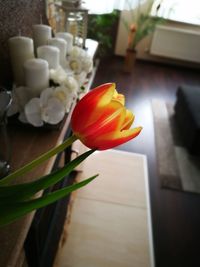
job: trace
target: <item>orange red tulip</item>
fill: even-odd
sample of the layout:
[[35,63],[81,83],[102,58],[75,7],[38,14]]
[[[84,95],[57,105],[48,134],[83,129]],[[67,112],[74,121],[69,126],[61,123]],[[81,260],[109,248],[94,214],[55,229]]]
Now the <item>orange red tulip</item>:
[[134,120],[134,114],[124,106],[125,102],[124,96],[116,91],[114,83],[107,83],[102,85],[101,85],[92,90],[81,99],[76,106],[73,112],[71,122],[73,131],[75,136],[82,141],[83,144],[92,149],[96,149],[101,150],[109,149],[122,144],[136,137],[141,131],[143,127],[139,127],[130,129],[131,126]]

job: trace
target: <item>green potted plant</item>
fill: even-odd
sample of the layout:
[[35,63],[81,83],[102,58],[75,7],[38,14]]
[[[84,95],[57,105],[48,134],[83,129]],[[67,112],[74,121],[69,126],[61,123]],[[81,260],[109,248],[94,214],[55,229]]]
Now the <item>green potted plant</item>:
[[109,56],[113,54],[116,35],[118,23],[119,13],[116,9],[112,13],[106,14],[95,14],[89,15],[88,22],[88,32],[87,37],[96,40],[99,42],[98,55],[101,59]]
[[[124,26],[125,26],[128,32],[128,42],[126,52],[124,71],[129,72],[133,69],[134,61],[135,63],[136,53],[137,52],[136,48],[139,42],[145,37],[151,33],[155,30],[156,25],[163,23],[165,21],[164,18],[160,17],[157,16],[157,12],[158,12],[160,8],[160,4],[157,5],[155,9],[155,14],[153,17],[151,13],[154,5],[155,0],[148,0],[148,3],[144,5],[141,5],[142,0],[138,0],[138,4],[136,9],[132,10],[131,9],[130,15],[131,13],[131,22],[129,22],[125,19],[123,19]],[[131,6],[129,1],[128,3],[130,7]]]

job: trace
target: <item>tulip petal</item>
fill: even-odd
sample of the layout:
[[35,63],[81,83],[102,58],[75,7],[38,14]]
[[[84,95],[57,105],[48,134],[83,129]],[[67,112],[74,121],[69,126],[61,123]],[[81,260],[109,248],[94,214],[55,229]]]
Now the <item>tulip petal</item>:
[[[118,115],[122,116],[122,114],[119,113],[123,113],[125,112],[123,111],[125,110],[123,106],[120,102],[115,100],[111,100],[111,102],[107,105],[105,109],[103,109],[100,116],[98,115],[99,118],[94,121],[94,123],[90,124],[89,127],[91,127],[91,128],[98,124],[103,125],[110,122],[114,120],[118,120],[117,121],[118,128],[117,125],[115,129],[120,129],[120,127],[122,124],[125,117],[125,115],[124,114],[120,121]],[[87,130],[86,131],[87,133]]]
[[72,128],[74,132],[80,131],[95,121],[100,117],[103,110],[111,101],[114,93],[115,88],[115,84],[113,83],[107,83],[97,87],[91,91],[84,97],[82,98],[76,106],[73,112],[71,121],[72,125]]
[[[126,111],[124,107],[117,101],[111,101],[110,105],[108,105],[107,111],[109,110],[112,112],[106,112],[94,123],[83,129],[81,133],[83,137],[86,136],[91,136],[95,137],[97,135],[103,135],[103,134],[111,132],[120,130],[125,119],[126,113]],[[114,110],[112,110],[112,108],[114,109],[114,107],[119,107]]]
[[141,132],[142,128],[143,127],[139,127],[131,129],[122,131],[114,131],[107,134],[101,135],[94,137],[95,136],[89,137],[87,137],[86,140],[81,140],[86,146],[93,149],[104,150],[112,148],[120,145],[136,137]]
[[126,110],[126,116],[124,122],[122,126],[121,131],[124,130],[128,130],[131,126],[134,120],[134,116],[135,117],[133,113],[129,110]]
[[115,90],[113,97],[113,99],[118,100],[124,107],[125,103],[125,96],[122,94],[117,94],[119,93]]

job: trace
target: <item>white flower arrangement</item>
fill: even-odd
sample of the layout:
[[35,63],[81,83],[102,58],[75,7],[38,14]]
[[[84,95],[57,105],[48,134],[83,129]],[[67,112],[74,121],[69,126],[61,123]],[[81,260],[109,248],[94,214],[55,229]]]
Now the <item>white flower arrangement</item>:
[[17,113],[19,113],[18,119],[24,123],[28,123],[36,127],[42,126],[46,123],[51,124],[57,124],[64,119],[65,114],[69,112],[71,105],[74,99],[76,99],[86,81],[88,73],[92,72],[93,64],[92,58],[88,55],[86,51],[79,47],[74,46],[71,51],[66,61],[67,67],[68,68],[64,69],[60,66],[56,69],[50,69],[49,74],[50,80],[53,84],[51,87],[44,89],[38,97],[33,97],[32,93],[33,89],[22,86],[20,87],[13,86],[12,95],[12,104],[8,112],[8,116],[11,116]]
[[65,113],[65,108],[61,101],[60,102],[59,98],[55,97],[55,91],[51,88],[46,88],[41,94],[39,98],[32,98],[25,106],[25,114],[28,122],[35,126],[36,127],[42,126],[45,124],[43,123],[55,124],[59,123],[64,117]]
[[72,72],[80,87],[84,85],[84,82],[87,76],[87,74],[91,72],[93,67],[93,61],[91,57],[89,56],[85,50],[79,47],[75,46],[74,46],[70,52],[70,53],[67,59],[67,69]]
[[12,92],[13,102],[8,112],[8,115],[11,116],[17,113],[19,113],[18,119],[22,122],[31,124],[36,127],[44,126],[44,123],[52,124],[56,124],[60,122],[64,117],[67,112],[69,112],[71,105],[73,101],[77,96],[79,88],[78,84],[74,77],[68,76],[64,70],[61,67],[56,70],[50,70],[50,77],[53,82],[58,85],[43,90],[39,97],[32,98],[29,88],[25,87],[18,87],[14,86]]

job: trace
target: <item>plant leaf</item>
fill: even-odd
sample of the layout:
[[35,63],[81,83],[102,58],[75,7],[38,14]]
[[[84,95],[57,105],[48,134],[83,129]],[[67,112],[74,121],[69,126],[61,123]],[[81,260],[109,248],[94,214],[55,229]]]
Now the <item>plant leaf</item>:
[[12,173],[0,180],[0,186],[8,183],[17,177],[18,177],[28,172],[32,169],[34,168],[48,159],[56,154],[61,152],[69,146],[77,139],[76,136],[73,135],[66,140],[60,145],[54,148],[43,154],[29,163]]
[[37,209],[44,207],[66,196],[70,193],[86,185],[96,178],[99,175],[96,175],[78,183],[61,189],[51,193],[39,198],[23,202],[7,202],[1,201],[0,204],[0,226],[2,226],[10,223],[21,217],[34,210]]
[[43,189],[45,189],[52,185],[53,185],[62,179],[67,175],[77,166],[90,155],[95,151],[93,150],[89,150],[76,158],[72,161],[62,168],[41,178],[38,180],[31,182],[27,183],[8,186],[0,186],[0,200],[2,199],[5,203],[5,201],[9,202],[14,201],[24,200],[31,197],[36,193]]

